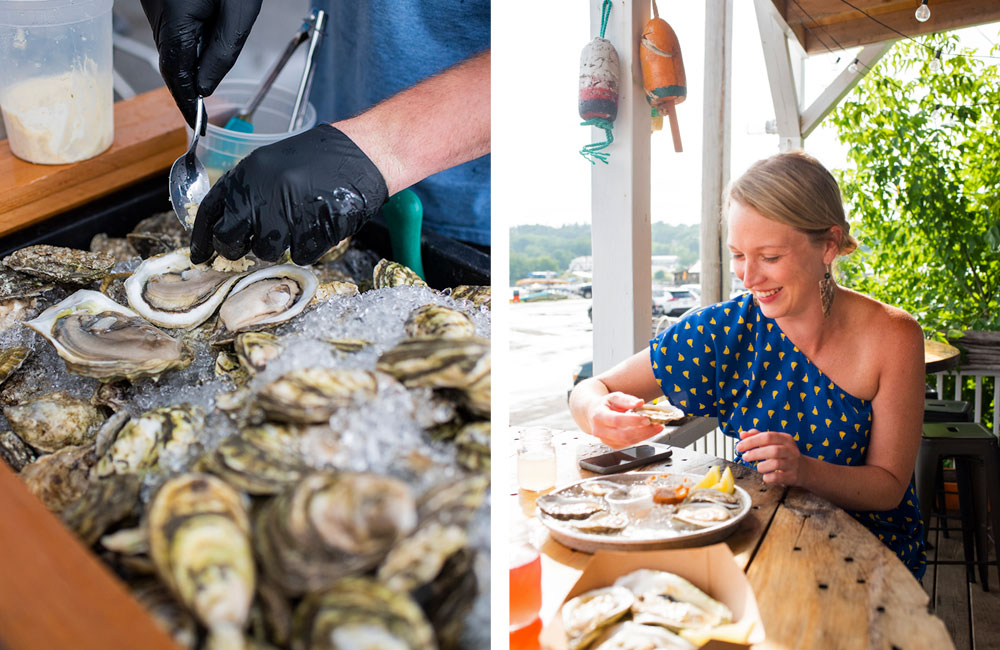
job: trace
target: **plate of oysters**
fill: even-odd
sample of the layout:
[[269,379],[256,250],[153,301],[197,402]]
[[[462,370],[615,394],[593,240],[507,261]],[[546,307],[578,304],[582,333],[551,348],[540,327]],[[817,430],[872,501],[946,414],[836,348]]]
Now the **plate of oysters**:
[[584,479],[537,498],[539,518],[558,542],[573,549],[586,552],[601,550],[650,550],[705,545],[717,542],[731,534],[751,509],[751,499],[747,492],[734,484],[727,469],[722,481],[714,482],[710,476],[719,477],[718,468],[714,468],[705,476],[678,473],[640,472]]

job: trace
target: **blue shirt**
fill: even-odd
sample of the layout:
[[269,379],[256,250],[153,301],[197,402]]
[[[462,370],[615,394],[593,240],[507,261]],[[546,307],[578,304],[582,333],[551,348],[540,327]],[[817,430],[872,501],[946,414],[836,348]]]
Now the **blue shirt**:
[[[331,122],[353,117],[381,101],[490,47],[490,2],[481,0],[442,0],[421,2],[417,0],[364,0],[345,2],[314,0],[313,6],[328,12],[328,27],[319,56],[310,99],[316,108],[319,122]],[[422,200],[425,225],[446,236],[482,245],[490,244],[490,156],[487,155],[428,177],[411,188]],[[422,116],[414,114],[413,119],[417,123]],[[478,108],[489,113],[489,105]]]
[[[837,465],[864,465],[871,430],[872,416],[871,402],[854,396],[833,383],[789,340],[774,320],[763,315],[748,293],[740,297],[693,312],[649,343],[654,376],[665,396],[687,414],[718,417],[722,432],[737,439],[744,430],[779,431],[792,435],[801,454]],[[889,511],[847,511],[894,551],[918,579],[925,570],[922,521],[912,480],[899,506]],[[736,461],[749,466],[738,451]]]

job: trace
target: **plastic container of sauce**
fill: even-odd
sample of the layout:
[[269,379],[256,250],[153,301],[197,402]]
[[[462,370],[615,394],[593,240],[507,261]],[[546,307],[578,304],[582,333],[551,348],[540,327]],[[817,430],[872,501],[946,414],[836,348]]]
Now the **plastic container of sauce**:
[[0,0],[0,108],[11,150],[18,157],[29,162],[44,164],[66,164],[93,157],[110,147],[114,137],[112,39],[112,0]]

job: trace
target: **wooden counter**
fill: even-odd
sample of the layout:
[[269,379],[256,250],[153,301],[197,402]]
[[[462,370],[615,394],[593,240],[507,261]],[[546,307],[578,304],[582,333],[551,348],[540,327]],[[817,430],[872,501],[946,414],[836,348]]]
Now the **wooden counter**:
[[[768,639],[753,647],[761,649],[840,648],[954,648],[943,621],[928,612],[929,596],[900,560],[861,524],[843,510],[806,491],[765,485],[755,470],[711,456],[678,448],[669,462],[645,467],[640,471],[661,470],[704,474],[712,465],[729,465],[739,486],[751,494],[752,510],[733,535],[725,539],[754,590]],[[566,548],[546,535],[542,549],[542,622],[549,622],[592,556]],[[605,450],[598,439],[580,432],[560,431],[552,437],[557,450],[558,486],[595,475],[578,469],[577,459]],[[511,476],[511,496],[518,504],[510,511],[526,518],[533,527],[542,527],[535,517],[535,494],[516,490],[516,476]],[[509,433],[516,441],[520,429],[512,428]]]
[[108,150],[91,159],[65,165],[43,165],[24,162],[12,154],[7,140],[0,140],[0,237],[167,170],[186,149],[187,139],[183,119],[165,87],[114,104],[114,142]]

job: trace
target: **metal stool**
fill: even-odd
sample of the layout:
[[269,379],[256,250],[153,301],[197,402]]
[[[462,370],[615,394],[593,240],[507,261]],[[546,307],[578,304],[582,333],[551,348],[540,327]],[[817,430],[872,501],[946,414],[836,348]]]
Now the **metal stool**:
[[[964,422],[923,423],[923,435],[915,469],[915,482],[922,515],[926,526],[929,519],[937,472],[942,458],[955,458],[956,464],[968,581],[975,582],[972,559],[973,536],[983,590],[988,592],[988,519],[992,520],[992,530],[998,559],[1000,556],[1000,452],[996,437],[978,423]],[[989,515],[987,501],[992,505]]]

